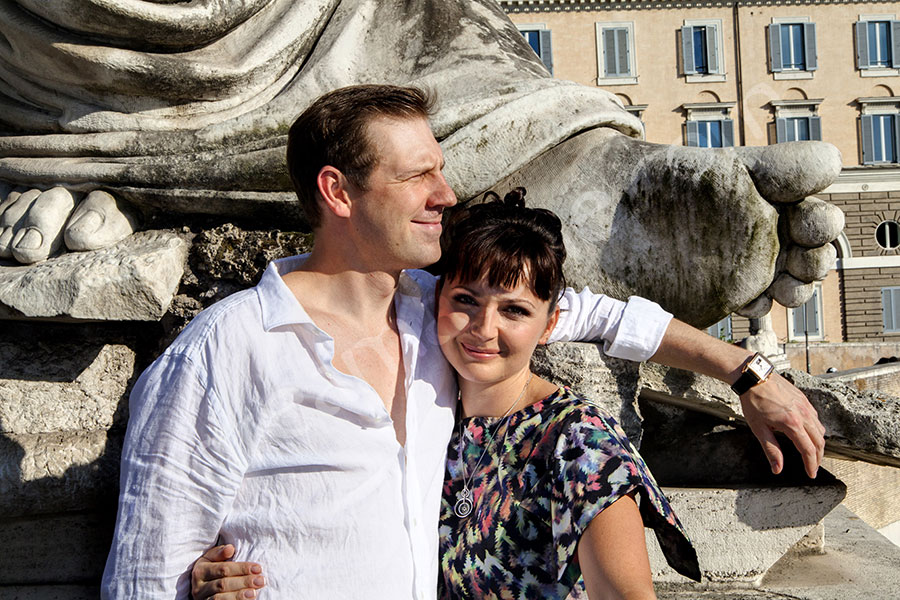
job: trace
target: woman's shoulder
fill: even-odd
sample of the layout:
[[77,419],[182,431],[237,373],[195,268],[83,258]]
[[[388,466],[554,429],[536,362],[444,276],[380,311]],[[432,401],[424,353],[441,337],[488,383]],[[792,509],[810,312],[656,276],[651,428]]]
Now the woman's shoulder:
[[582,423],[594,424],[603,428],[615,430],[620,428],[614,417],[596,402],[581,395],[567,386],[561,386],[557,392],[545,400],[545,405],[542,409],[553,421],[562,426],[572,426]]

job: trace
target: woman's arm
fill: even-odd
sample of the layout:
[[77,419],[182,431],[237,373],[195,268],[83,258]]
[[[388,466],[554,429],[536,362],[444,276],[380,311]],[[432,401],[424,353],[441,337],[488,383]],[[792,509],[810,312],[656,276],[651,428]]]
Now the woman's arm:
[[653,587],[642,519],[632,494],[621,497],[594,517],[580,539],[577,550],[578,558],[590,600],[655,600],[656,596]]
[[250,562],[229,562],[235,552],[234,546],[230,544],[213,547],[194,563],[191,575],[191,591],[193,600],[239,600],[256,598],[258,594],[256,590],[265,586],[261,565]]

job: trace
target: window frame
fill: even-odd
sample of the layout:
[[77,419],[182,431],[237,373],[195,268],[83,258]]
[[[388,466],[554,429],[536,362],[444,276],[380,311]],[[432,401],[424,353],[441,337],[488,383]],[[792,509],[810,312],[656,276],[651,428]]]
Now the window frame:
[[[730,111],[737,104],[733,102],[717,102],[715,103],[692,103],[681,105],[687,114],[685,124],[685,145],[689,147],[708,148],[720,148],[735,147],[735,135],[734,120],[730,118]],[[722,146],[699,146],[700,123],[715,122],[721,123],[721,134]]]
[[[893,14],[868,15],[860,15],[854,26],[854,33],[856,49],[856,65],[861,77],[886,77],[900,76],[900,23]],[[869,31],[869,23],[887,22],[888,34],[890,38],[887,43],[888,65],[872,65],[870,59],[871,49]]]
[[[715,338],[730,343],[734,342],[732,314],[721,320],[706,328],[706,333]],[[715,332],[712,332],[713,328],[715,328]]]
[[821,341],[825,338],[823,314],[824,310],[824,304],[822,296],[822,288],[821,283],[815,283],[812,297],[799,307],[788,309],[788,319],[789,341],[793,342],[806,340],[807,338],[802,331],[798,332],[795,329],[795,321],[796,313],[801,312],[804,307],[807,307],[807,315],[806,324],[809,324],[808,311],[808,304],[813,303],[815,311],[814,318],[817,331],[808,333],[808,339],[811,341]]
[[552,34],[550,29],[543,23],[522,23],[516,25],[518,31],[522,34],[530,48],[534,50],[527,38],[526,33],[533,32],[538,33],[538,44],[540,51],[535,53],[552,77],[554,74],[552,52]]
[[[777,80],[802,79],[811,79],[818,67],[816,30],[816,24],[810,21],[809,17],[774,17],[768,27],[769,70],[773,74],[773,78]],[[800,26],[803,32],[803,68],[785,68],[783,62],[783,36],[785,26]]]
[[[595,22],[595,38],[598,66],[597,85],[634,85],[638,83],[637,60],[634,41],[634,23],[630,21],[617,21],[615,22]],[[626,58],[628,69],[627,73],[618,75],[609,75],[606,71],[606,55],[605,32],[612,30],[624,30],[627,39],[625,44]]]
[[[724,29],[721,19],[700,19],[698,20],[684,20],[680,31],[681,41],[680,45],[681,55],[681,74],[684,75],[687,83],[694,83],[721,82],[726,81],[727,74],[725,61],[724,44]],[[694,61],[694,30],[697,26],[705,28],[705,38],[707,45],[706,55],[708,68],[708,72],[702,73],[697,71]],[[709,45],[713,46],[711,51]]]
[[[882,321],[883,333],[900,333],[900,286],[887,286],[881,288]],[[885,301],[885,292],[889,292],[889,301],[891,308],[891,328],[888,327],[887,303]]]

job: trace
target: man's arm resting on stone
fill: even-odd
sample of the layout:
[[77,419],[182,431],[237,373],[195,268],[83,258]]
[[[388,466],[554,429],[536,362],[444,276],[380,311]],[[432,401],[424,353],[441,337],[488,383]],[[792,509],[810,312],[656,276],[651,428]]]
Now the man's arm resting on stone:
[[[646,360],[711,376],[730,384],[735,382],[751,353],[745,349],[723,342],[676,319],[657,304],[639,297],[630,297],[627,303],[594,293],[586,288],[579,294],[568,288],[560,301],[561,315],[550,341],[576,341],[602,343],[606,353],[611,356],[636,361]],[[753,433],[759,440],[774,472],[779,473],[783,467],[783,455],[774,435],[775,431],[785,433],[800,451],[808,474],[814,477],[824,453],[824,428],[819,421],[816,412],[801,391],[774,372],[766,382],[756,385],[740,397],[745,418]]]
[[[783,467],[783,454],[773,432],[783,432],[794,444],[801,454],[808,475],[814,478],[824,453],[824,430],[815,410],[801,391],[775,372],[764,382],[756,385],[740,396],[745,419],[762,446],[774,473],[780,473]],[[649,360],[668,366],[692,371],[710,376],[731,384],[737,380],[745,363],[754,354],[743,348],[723,342],[674,318],[669,324],[657,350]]]

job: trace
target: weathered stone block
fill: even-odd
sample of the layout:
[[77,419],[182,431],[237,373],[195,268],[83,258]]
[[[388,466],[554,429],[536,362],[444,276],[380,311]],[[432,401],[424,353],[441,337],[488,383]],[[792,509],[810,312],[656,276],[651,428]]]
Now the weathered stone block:
[[184,270],[188,247],[184,239],[170,232],[149,231],[136,234],[109,248],[81,253],[69,253],[28,267],[0,266],[0,318],[37,318],[71,320],[158,320],[166,311],[173,297]]
[[[0,536],[4,541],[4,550],[0,555],[0,586],[26,586],[33,584],[97,583],[100,579],[111,542],[115,516],[114,512],[91,512],[56,515],[52,517],[16,519],[0,521]],[[33,594],[31,598],[45,598]],[[0,587],[0,594],[5,591]]]
[[0,341],[0,433],[22,435],[53,432],[106,430],[116,424],[125,424],[125,396],[136,374],[135,369],[135,352],[125,344],[65,343],[47,346],[34,339],[16,341],[9,340]]
[[118,473],[122,440],[120,436],[109,436],[106,431],[74,432],[0,436],[0,514],[7,518],[92,508],[117,496]]

